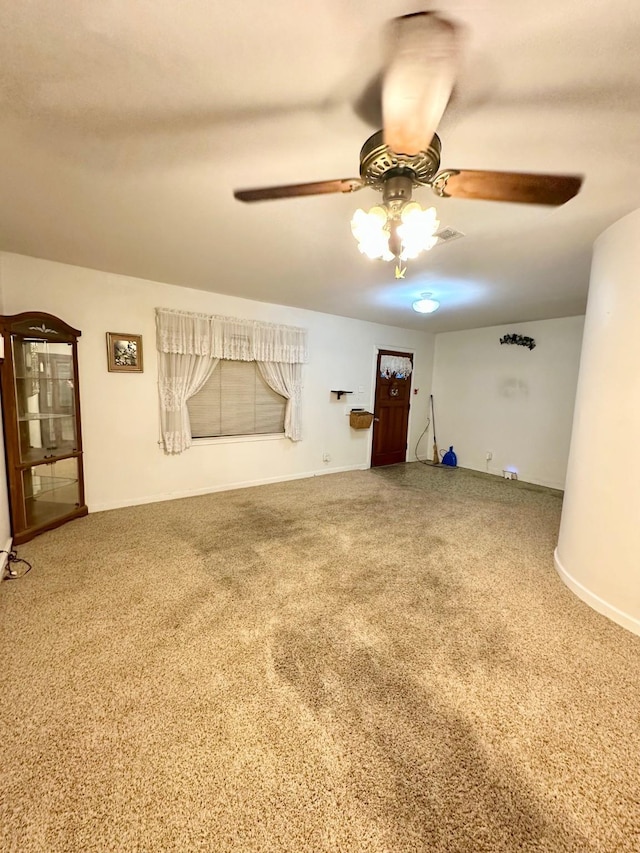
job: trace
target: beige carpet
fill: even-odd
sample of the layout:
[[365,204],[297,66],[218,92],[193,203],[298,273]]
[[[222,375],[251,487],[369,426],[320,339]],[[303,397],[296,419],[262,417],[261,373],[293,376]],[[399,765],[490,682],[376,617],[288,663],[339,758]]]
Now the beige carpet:
[[552,565],[561,505],[559,494],[466,472],[414,465],[335,475],[90,515],[19,548],[19,555],[33,561],[32,573],[0,587],[0,752],[0,850],[18,853],[72,851],[223,851],[496,853],[500,851],[639,851],[640,847],[640,640],[589,609],[563,586]]

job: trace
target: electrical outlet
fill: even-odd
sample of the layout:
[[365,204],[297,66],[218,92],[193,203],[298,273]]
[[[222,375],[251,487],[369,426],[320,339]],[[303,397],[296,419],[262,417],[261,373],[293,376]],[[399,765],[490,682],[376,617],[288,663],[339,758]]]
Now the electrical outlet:
[[492,459],[492,451],[487,451],[486,454],[486,461],[491,461]]
[[517,480],[518,478],[517,473],[513,471],[503,470],[503,477],[506,479],[513,480]]
[[331,457],[330,453],[326,452],[324,452],[322,458],[323,462],[329,462],[331,461]]

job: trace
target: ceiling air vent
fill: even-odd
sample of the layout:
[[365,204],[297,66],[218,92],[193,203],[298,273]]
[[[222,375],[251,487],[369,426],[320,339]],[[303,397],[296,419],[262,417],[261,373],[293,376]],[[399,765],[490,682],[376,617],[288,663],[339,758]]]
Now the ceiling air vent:
[[462,232],[456,231],[454,228],[446,227],[435,233],[435,235],[438,239],[437,245],[450,242],[465,236]]

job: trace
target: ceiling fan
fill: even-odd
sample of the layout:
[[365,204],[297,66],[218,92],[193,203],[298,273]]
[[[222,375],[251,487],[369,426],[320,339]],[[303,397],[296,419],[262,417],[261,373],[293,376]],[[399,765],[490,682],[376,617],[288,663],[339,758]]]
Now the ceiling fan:
[[373,134],[364,144],[360,153],[360,177],[234,191],[234,197],[243,203],[330,193],[351,193],[366,187],[381,191],[383,203],[368,212],[358,211],[351,226],[362,251],[372,257],[409,259],[438,242],[433,236],[438,225],[434,210],[424,211],[410,198],[415,187],[430,187],[437,196],[559,206],[577,195],[582,183],[581,176],[454,169],[440,170],[441,142],[436,132],[453,88],[459,39],[459,26],[435,12],[420,12],[394,19],[389,23],[387,61],[383,79],[382,96],[383,130]]

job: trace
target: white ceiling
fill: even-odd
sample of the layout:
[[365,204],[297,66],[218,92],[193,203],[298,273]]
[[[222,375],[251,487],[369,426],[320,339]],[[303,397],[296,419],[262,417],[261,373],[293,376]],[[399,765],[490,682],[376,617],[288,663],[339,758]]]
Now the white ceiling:
[[[592,241],[605,227],[640,204],[640,14],[635,0],[443,0],[436,8],[464,26],[464,60],[452,102],[440,126],[444,167],[584,174],[581,194],[560,209],[436,198],[425,188],[415,195],[425,205],[435,203],[441,223],[463,232],[466,238],[433,249],[411,264],[405,281],[394,281],[393,265],[361,257],[349,228],[353,210],[377,203],[374,191],[243,205],[232,197],[234,188],[357,176],[359,147],[375,129],[356,115],[354,104],[381,66],[381,37],[388,18],[429,7],[399,0],[325,0],[321,3],[199,0],[93,0],[68,2],[0,0],[0,249],[161,281],[412,328],[441,331],[576,314],[584,312]],[[434,316],[417,316],[409,305],[422,291],[431,291],[443,307]]]

